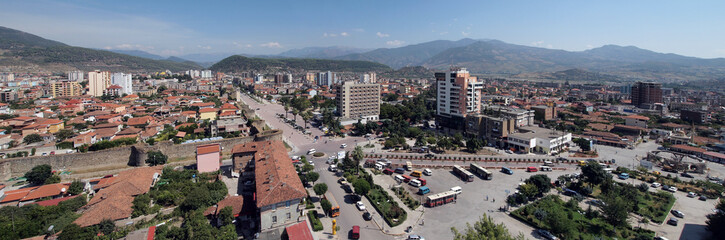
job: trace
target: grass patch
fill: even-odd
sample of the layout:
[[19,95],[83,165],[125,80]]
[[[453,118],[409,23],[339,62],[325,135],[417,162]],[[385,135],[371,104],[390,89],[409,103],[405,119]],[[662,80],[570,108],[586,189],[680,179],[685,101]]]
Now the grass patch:
[[650,220],[654,222],[661,223],[665,220],[669,211],[672,207],[676,200],[674,196],[670,193],[664,191],[660,191],[654,194],[650,192],[645,193],[638,196],[638,204],[635,208],[636,213],[639,215],[650,218]]
[[408,206],[409,209],[414,210],[419,206],[420,206],[420,202],[416,200],[411,197],[408,191],[407,191],[402,187],[393,187],[392,190],[401,201]]
[[313,229],[314,232],[322,231],[324,228],[320,220],[317,215],[317,211],[315,210],[310,210],[307,214]]
[[320,157],[324,156],[324,153],[320,152],[317,152],[313,153],[313,156],[316,157]]
[[586,212],[581,209],[575,204],[568,204],[563,201],[557,195],[550,195],[512,212],[510,215],[537,228],[546,229],[565,239],[652,239],[655,233],[646,229],[623,227],[619,227],[615,229],[601,217],[597,211]]
[[368,192],[366,196],[373,206],[377,209],[380,214],[392,228],[401,224],[406,220],[407,216],[407,212],[399,206],[387,193],[383,188],[378,185],[374,185],[372,189]]

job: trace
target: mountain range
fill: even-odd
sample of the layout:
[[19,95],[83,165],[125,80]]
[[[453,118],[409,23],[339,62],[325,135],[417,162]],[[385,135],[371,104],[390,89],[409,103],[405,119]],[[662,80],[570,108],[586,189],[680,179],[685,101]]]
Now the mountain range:
[[62,72],[73,70],[91,71],[97,69],[113,71],[138,72],[160,71],[167,70],[177,71],[202,68],[198,64],[189,61],[174,59],[157,60],[108,51],[80,47],[70,46],[63,43],[43,38],[35,35],[4,27],[0,27],[0,66],[9,69],[33,71],[45,71]]
[[[255,65],[295,67],[301,61],[291,61],[290,58],[366,61],[376,62],[397,69],[405,67],[422,66],[432,71],[445,70],[452,66],[465,67],[474,74],[487,74],[526,78],[553,79],[565,79],[647,80],[665,82],[677,82],[706,80],[725,81],[725,58],[706,59],[690,57],[669,53],[660,53],[631,46],[608,45],[583,51],[568,51],[511,44],[496,40],[485,39],[479,40],[467,38],[455,41],[439,40],[393,48],[366,49],[350,47],[312,47],[288,50],[277,55],[260,55],[221,53],[210,53],[190,54],[167,58],[137,50],[99,50],[71,46],[12,29],[0,27],[0,66],[13,66],[34,67],[49,70],[77,69],[84,70],[102,69],[130,71],[181,70],[209,67],[231,56],[236,56],[217,69],[234,69],[230,62]],[[410,68],[394,75],[422,74],[427,71],[415,68]],[[311,61],[302,61],[303,65],[314,63],[327,66],[333,62]],[[337,62],[344,70],[351,67],[345,62]],[[362,64],[373,69],[386,69],[382,66]],[[284,61],[262,61],[258,59],[283,59]]]

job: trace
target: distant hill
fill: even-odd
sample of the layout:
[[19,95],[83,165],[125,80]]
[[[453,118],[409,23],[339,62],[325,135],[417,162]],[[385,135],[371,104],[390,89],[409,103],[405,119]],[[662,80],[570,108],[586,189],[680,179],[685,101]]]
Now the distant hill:
[[301,58],[310,58],[325,59],[329,59],[350,54],[361,53],[366,52],[372,50],[372,49],[355,48],[351,47],[331,46],[333,47],[308,47],[299,49],[295,49],[289,50],[279,54],[278,55],[282,57]]
[[235,55],[222,60],[208,68],[214,71],[229,72],[234,72],[242,70],[265,70],[278,69],[282,71],[297,70],[318,70],[341,71],[359,72],[368,71],[388,71],[392,69],[385,65],[378,63],[366,61],[349,61],[337,60],[315,59],[282,58],[278,59],[252,58]]
[[0,33],[0,66],[29,67],[51,71],[61,71],[76,70],[89,71],[97,69],[116,71],[138,72],[172,70],[177,71],[188,69],[197,69],[201,68],[198,64],[187,62],[183,63],[165,60],[156,60],[107,51],[71,46],[34,35],[12,29],[1,27]]
[[109,49],[111,50],[106,50],[108,51],[133,56],[151,59],[154,60],[162,60],[166,58],[164,57],[139,50],[129,50]]
[[358,60],[379,62],[395,68],[399,68],[407,66],[417,66],[421,65],[427,60],[439,53],[448,49],[468,45],[477,41],[472,39],[463,39],[456,41],[440,40],[396,48],[383,48],[363,53],[346,55],[335,58],[335,59],[346,60]]
[[624,78],[612,75],[586,71],[581,69],[568,69],[568,70],[553,72],[547,72],[525,73],[512,76],[515,78],[532,79],[551,80],[574,81],[604,82],[619,82],[625,80]]
[[404,67],[396,70],[384,72],[377,75],[381,77],[392,78],[432,78],[434,75],[434,71],[424,67],[420,66],[416,66],[414,67]]

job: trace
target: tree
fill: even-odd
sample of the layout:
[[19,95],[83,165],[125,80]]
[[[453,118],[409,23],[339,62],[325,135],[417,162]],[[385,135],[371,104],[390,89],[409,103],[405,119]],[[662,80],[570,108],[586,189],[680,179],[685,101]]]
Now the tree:
[[59,240],[65,240],[88,239],[94,239],[95,232],[91,231],[87,231],[91,229],[89,228],[82,228],[76,224],[75,223],[71,223],[71,224],[65,227],[58,237]]
[[30,155],[33,156],[34,156],[37,151],[37,149],[36,148],[32,148],[31,151]]
[[491,218],[484,214],[480,219],[471,226],[471,224],[467,222],[467,227],[463,233],[459,232],[455,227],[450,228],[454,235],[454,240],[521,240],[525,239],[522,233],[514,237],[509,231],[504,224],[496,224]]
[[535,185],[531,184],[524,184],[519,187],[520,191],[520,193],[530,199],[538,195],[539,191]]
[[707,224],[706,229],[713,233],[713,239],[725,239],[725,200],[721,198],[719,203],[717,204],[716,209],[719,210],[707,215],[706,225]]
[[84,184],[79,180],[74,180],[69,187],[68,192],[69,194],[73,195],[77,195],[83,192]]
[[296,118],[299,113],[299,110],[295,109],[293,109],[292,112],[293,118],[296,123]]
[[544,194],[548,192],[551,188],[551,179],[546,175],[542,174],[539,174],[532,176],[528,179],[526,181],[527,184],[531,184],[535,186],[540,194]]
[[573,220],[569,219],[565,211],[559,211],[552,209],[547,215],[547,222],[551,228],[553,233],[559,235],[568,235],[574,228],[574,224]]
[[305,174],[306,176],[306,181],[313,182],[313,183],[317,181],[319,178],[319,173],[315,172],[309,172]]
[[103,219],[99,224],[99,231],[103,233],[104,235],[108,235],[112,233],[115,229],[115,225],[113,221],[109,219]]
[[371,187],[368,181],[367,181],[364,179],[360,178],[356,180],[355,181],[353,184],[354,190],[355,188],[355,193],[362,196],[367,194],[369,191]]
[[286,102],[284,105],[285,114],[285,118],[287,118],[289,111],[289,106]]
[[23,141],[25,144],[29,144],[37,142],[39,142],[43,141],[43,138],[38,134],[34,134],[36,133],[32,134],[31,134],[24,137]]
[[60,183],[61,180],[59,176],[57,175],[52,175],[46,179],[44,183],[45,184],[51,184]]
[[626,199],[614,193],[610,193],[602,199],[604,203],[601,207],[602,213],[606,221],[615,227],[621,226],[625,225],[628,214],[632,207],[631,204],[631,199]]
[[233,209],[231,206],[227,206],[223,208],[222,209],[219,214],[219,219],[222,227],[230,224],[233,224],[232,223],[234,219]]
[[321,206],[323,210],[324,211],[329,214],[331,212],[332,206],[329,200],[323,198],[320,202]]
[[132,217],[136,217],[148,214],[150,213],[150,209],[149,207],[151,199],[149,195],[150,194],[143,194],[135,197],[132,203],[132,208],[133,210]]
[[605,181],[608,178],[612,177],[606,173],[601,165],[595,161],[589,161],[586,165],[582,167],[582,176],[584,177],[584,181],[592,184],[597,185]]
[[467,150],[472,153],[476,153],[479,150],[483,148],[483,141],[477,138],[472,138],[468,140],[467,140],[465,145],[466,145]]
[[62,129],[60,130],[54,134],[56,138],[60,141],[73,137],[74,133],[72,130],[68,129]]
[[325,183],[322,183],[314,185],[313,189],[316,195],[321,196],[326,193],[327,189],[328,191],[328,187]]
[[24,177],[28,180],[27,181],[35,185],[40,185],[44,184],[47,179],[52,176],[51,166],[46,164],[42,165],[39,165],[32,168],[31,171],[25,173]]
[[359,173],[359,169],[360,163],[362,160],[364,156],[362,148],[360,146],[356,146],[352,153],[352,158],[354,162],[355,166],[356,172]]
[[150,166],[162,165],[166,163],[168,158],[167,156],[160,151],[148,151],[147,156],[146,163],[152,165]]
[[312,118],[311,113],[310,113],[307,111],[301,113],[301,117],[302,117],[305,124],[305,128],[307,128],[308,121]]

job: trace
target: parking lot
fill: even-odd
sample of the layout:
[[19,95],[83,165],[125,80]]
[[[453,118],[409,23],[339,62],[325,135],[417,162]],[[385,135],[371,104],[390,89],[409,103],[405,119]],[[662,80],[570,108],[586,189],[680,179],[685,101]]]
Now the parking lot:
[[[420,207],[415,211],[424,211],[422,219],[413,227],[413,232],[429,239],[450,239],[454,236],[449,228],[454,227],[460,231],[465,230],[467,223],[472,223],[479,220],[484,213],[493,218],[495,223],[503,223],[516,236],[520,231],[528,239],[536,239],[532,234],[535,229],[509,216],[508,213],[499,211],[499,208],[504,206],[507,195],[514,193],[519,182],[526,179],[535,174],[546,174],[553,180],[562,175],[577,172],[577,170],[529,173],[522,170],[515,171],[513,175],[504,174],[498,171],[493,171],[493,180],[483,180],[477,176],[473,182],[464,182],[449,169],[432,169],[433,175],[422,177],[427,180],[427,186],[432,190],[428,195],[446,191],[455,186],[459,186],[463,189],[456,202],[432,208]],[[379,184],[384,187],[398,186],[398,184],[393,178],[397,173],[387,177],[381,178],[385,181]],[[416,196],[421,203],[425,203],[425,196],[416,194],[417,189],[407,184],[403,183],[412,196]],[[409,175],[410,170],[404,174]]]

